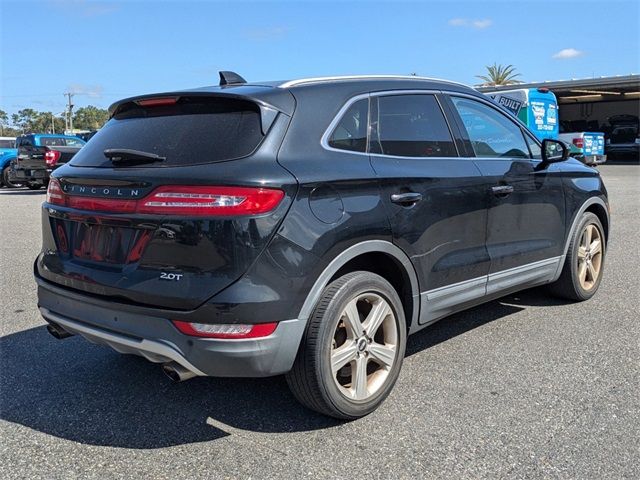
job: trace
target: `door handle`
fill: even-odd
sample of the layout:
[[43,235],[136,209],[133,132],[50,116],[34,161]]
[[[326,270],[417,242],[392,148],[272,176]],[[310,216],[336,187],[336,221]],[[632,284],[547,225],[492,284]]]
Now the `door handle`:
[[514,192],[514,187],[510,185],[499,185],[497,186],[493,186],[491,189],[492,193],[497,196],[501,197],[505,197]]
[[409,206],[414,204],[420,201],[423,197],[421,193],[415,192],[408,192],[404,193],[400,193],[392,194],[390,198],[391,198],[391,202],[403,205],[404,206]]

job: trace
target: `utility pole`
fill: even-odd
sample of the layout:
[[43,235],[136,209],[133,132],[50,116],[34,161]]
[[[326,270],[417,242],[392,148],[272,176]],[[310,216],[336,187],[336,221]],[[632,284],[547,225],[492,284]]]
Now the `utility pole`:
[[54,115],[55,114],[51,113],[51,122],[52,134],[55,134],[55,130]]
[[73,127],[72,110],[74,105],[72,103],[72,97],[76,94],[69,92],[63,94],[68,97],[68,126],[69,124],[68,130],[72,132],[73,131]]

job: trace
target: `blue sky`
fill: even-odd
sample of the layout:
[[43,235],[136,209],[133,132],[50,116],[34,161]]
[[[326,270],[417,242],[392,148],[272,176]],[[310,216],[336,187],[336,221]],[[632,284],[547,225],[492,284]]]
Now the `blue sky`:
[[473,84],[478,82],[475,75],[484,73],[484,66],[494,62],[515,65],[525,81],[592,77],[640,72],[640,1],[594,0],[482,1],[412,2],[390,1],[295,2],[139,1],[97,2],[87,0],[15,1],[0,0],[0,108],[10,113],[26,107],[58,113],[64,109],[66,91],[75,92],[75,106],[91,104],[104,107],[120,98],[137,94],[217,84],[217,70],[235,70],[249,80],[283,79],[322,75],[380,73],[407,74],[411,72]]

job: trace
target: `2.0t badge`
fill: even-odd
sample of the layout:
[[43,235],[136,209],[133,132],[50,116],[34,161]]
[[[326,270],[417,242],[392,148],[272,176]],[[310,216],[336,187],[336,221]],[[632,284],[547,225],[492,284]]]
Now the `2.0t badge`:
[[160,278],[161,280],[178,281],[183,277],[183,274],[170,273],[166,272],[161,272]]

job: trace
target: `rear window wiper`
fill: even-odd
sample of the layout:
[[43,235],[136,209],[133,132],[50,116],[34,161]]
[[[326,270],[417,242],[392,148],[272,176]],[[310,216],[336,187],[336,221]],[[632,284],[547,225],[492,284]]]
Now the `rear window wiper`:
[[131,149],[119,149],[115,148],[113,149],[105,149],[103,153],[108,158],[114,163],[150,163],[164,161],[166,158],[153,153]]

